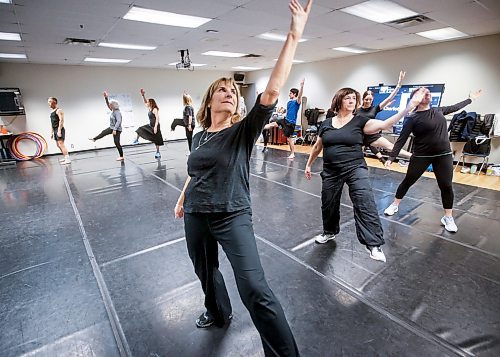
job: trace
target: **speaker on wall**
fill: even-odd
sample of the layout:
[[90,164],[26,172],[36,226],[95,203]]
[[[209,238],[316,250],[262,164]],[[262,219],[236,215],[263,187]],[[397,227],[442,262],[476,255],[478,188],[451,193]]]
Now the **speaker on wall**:
[[235,73],[234,76],[234,80],[237,82],[243,82],[245,77],[245,74],[241,73]]

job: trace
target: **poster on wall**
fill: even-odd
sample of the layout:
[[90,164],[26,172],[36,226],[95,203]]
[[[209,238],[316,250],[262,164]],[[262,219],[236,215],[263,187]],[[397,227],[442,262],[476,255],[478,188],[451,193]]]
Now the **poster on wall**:
[[109,95],[109,100],[116,100],[119,104],[120,111],[122,115],[122,127],[125,128],[134,127],[135,125],[133,115],[133,109],[132,102],[131,98],[129,94],[121,93],[113,93]]

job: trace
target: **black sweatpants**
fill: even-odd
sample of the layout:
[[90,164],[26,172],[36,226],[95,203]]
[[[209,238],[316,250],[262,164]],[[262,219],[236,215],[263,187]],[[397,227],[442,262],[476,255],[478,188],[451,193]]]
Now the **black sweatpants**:
[[[116,135],[113,135],[113,137],[114,143],[119,153],[120,157],[123,157],[123,152],[122,147],[120,143],[120,139],[121,131],[116,131]],[[114,134],[113,133],[113,129],[109,128],[105,128],[100,134],[93,138],[94,141],[98,140],[104,137],[105,136]]]
[[454,196],[452,184],[453,172],[454,171],[452,154],[442,155],[444,156],[430,157],[416,157],[412,155],[410,159],[406,175],[404,179],[398,187],[395,198],[402,199],[405,195],[410,187],[418,180],[431,163],[439,187],[441,192],[441,196],[442,204],[444,209],[452,209],[453,207]]
[[368,174],[368,169],[365,163],[362,164],[350,165],[330,173],[326,170],[321,173],[322,181],[322,190],[321,194],[322,202],[322,207],[323,229],[325,234],[338,234],[340,230],[340,207],[342,190],[345,182],[348,185],[349,193],[353,206],[355,224],[357,237],[360,243],[367,246],[379,246],[384,244],[383,231],[375,203]]
[[216,320],[216,325],[221,326],[227,321],[232,309],[222,274],[219,272],[218,247],[217,242],[221,245],[232,267],[240,296],[252,319],[261,337],[264,349],[265,356],[298,356],[299,354],[294,337],[286,320],[282,307],[266,282],[257,249],[253,230],[251,208],[240,211],[225,213],[185,213],[184,217],[187,248],[196,273],[200,280],[205,294],[205,306],[209,315]]

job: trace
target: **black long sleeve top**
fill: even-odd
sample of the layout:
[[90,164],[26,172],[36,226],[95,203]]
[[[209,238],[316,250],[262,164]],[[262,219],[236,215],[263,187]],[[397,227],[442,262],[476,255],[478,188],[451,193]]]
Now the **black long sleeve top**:
[[471,98],[451,106],[438,107],[412,113],[405,118],[401,133],[393,148],[390,158],[391,162],[395,159],[406,142],[410,134],[414,134],[413,153],[414,157],[425,156],[437,156],[451,153],[450,141],[448,137],[447,124],[445,115],[455,112],[463,108],[472,102]]

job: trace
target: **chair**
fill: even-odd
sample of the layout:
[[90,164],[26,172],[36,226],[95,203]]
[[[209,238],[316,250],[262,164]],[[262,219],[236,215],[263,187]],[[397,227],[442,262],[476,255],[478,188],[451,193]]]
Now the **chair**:
[[488,166],[489,156],[491,149],[491,139],[486,137],[479,136],[474,138],[469,138],[462,151],[460,158],[457,162],[455,169],[456,170],[461,161],[463,162],[462,166],[465,166],[465,158],[466,156],[482,158],[483,160],[480,167],[477,171],[477,175],[479,175],[483,168]]

